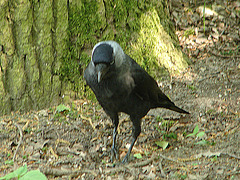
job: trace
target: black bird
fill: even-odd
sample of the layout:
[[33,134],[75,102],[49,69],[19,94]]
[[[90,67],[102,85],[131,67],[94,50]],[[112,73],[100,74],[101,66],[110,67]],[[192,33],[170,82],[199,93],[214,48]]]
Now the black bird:
[[119,44],[114,41],[103,41],[105,42],[100,42],[95,45],[92,51],[92,56],[91,61],[88,65],[84,73],[84,77],[87,83],[93,91],[97,99],[104,110],[110,117],[114,125],[111,161],[113,161],[113,155],[117,156],[116,143],[117,129],[119,122],[118,112],[123,112],[129,115],[133,125],[132,134],[133,137],[132,142],[128,151],[122,162],[127,162],[128,158],[135,143],[141,131],[141,118],[145,116],[150,109],[159,107],[169,109],[181,113],[189,114],[190,113],[176,106],[159,88],[155,80],[131,58],[126,54],[123,51]]

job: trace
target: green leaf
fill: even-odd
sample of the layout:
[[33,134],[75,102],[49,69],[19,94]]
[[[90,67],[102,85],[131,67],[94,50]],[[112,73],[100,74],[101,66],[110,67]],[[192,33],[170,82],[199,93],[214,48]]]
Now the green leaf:
[[3,179],[7,180],[10,179],[15,178],[19,178],[24,175],[27,171],[27,165],[23,166],[12,172],[3,177],[0,178],[0,180]]
[[194,136],[196,134],[191,133],[186,136],[187,137]]
[[58,112],[71,111],[69,110],[71,109],[66,106],[62,104],[61,104],[57,106],[56,111]]
[[151,153],[145,150],[144,153],[146,156],[147,156]]
[[198,133],[199,129],[198,125],[197,124],[194,130],[193,129],[193,134],[196,135]]
[[47,180],[46,176],[38,170],[34,170],[30,171],[23,176],[24,177],[19,178],[19,180],[33,180],[31,179],[38,180]]
[[134,154],[134,157],[138,158],[136,159],[141,159],[142,157],[143,156],[139,153],[135,153],[137,154]]
[[108,163],[104,160],[102,160],[102,163],[104,164]]
[[156,145],[163,148],[164,151],[167,147],[168,145],[168,142],[164,141],[159,141],[155,142]]
[[216,143],[214,141],[210,142],[208,140],[209,145],[214,146]]
[[212,162],[217,161],[217,156],[216,155],[212,158],[211,159]]
[[164,134],[164,137],[170,138],[177,139],[177,134],[173,133],[168,133],[170,134]]
[[213,142],[205,141],[207,140],[202,140],[194,144],[201,145],[211,145],[212,146],[216,144],[213,140]]
[[206,133],[202,131],[203,132],[200,132],[195,136],[200,137],[201,137]]
[[6,159],[5,164],[13,165],[14,164],[13,160],[7,160]]
[[[185,137],[193,136],[197,135],[198,131],[199,133],[199,128],[197,124],[193,131],[194,132],[189,134]],[[201,135],[201,134],[200,133],[200,135]],[[199,135],[199,137],[200,137],[200,136]]]

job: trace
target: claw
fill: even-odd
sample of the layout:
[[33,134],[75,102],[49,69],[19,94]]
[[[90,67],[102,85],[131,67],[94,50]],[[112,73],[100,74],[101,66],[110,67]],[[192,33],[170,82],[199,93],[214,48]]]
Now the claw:
[[119,156],[118,152],[114,146],[111,150],[111,159],[110,160],[112,164],[115,157],[116,160],[117,158],[118,160]]
[[129,154],[127,153],[123,159],[122,162],[124,164],[128,162]]
[[132,141],[132,142],[129,148],[127,153],[124,158],[122,162],[123,164],[128,162],[129,157],[131,153],[133,147],[135,143],[137,138],[133,138]]

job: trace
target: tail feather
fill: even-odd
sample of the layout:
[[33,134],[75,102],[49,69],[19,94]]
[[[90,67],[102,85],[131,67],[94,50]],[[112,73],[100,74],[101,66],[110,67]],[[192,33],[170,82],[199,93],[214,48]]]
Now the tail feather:
[[155,106],[154,105],[154,109],[156,107],[160,107],[164,108],[177,112],[186,114],[190,114],[190,113],[178,107],[173,103],[175,102],[173,102],[159,89],[158,88],[159,93],[158,91],[158,100]]

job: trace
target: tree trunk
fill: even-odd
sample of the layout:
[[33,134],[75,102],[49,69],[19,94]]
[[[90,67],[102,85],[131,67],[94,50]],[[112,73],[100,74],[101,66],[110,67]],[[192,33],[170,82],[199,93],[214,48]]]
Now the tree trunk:
[[[82,73],[90,59],[91,49],[97,41],[106,40],[115,40],[120,43],[124,50],[135,59],[148,71],[154,76],[159,72],[158,69],[163,67],[171,73],[179,72],[186,67],[186,63],[180,51],[173,46],[177,43],[175,34],[168,17],[166,1],[152,0],[144,2],[135,0],[134,1],[122,0],[115,1],[105,0],[91,1],[93,0],[18,0],[6,0],[0,2],[0,114],[6,114],[12,111],[24,111],[35,110],[48,107],[60,103],[66,90],[78,90],[82,96],[83,88],[83,82]],[[164,57],[159,56],[164,52]],[[164,62],[167,56],[168,62]],[[170,69],[167,64],[171,64]]]
[[63,50],[67,48],[66,43],[63,38],[68,36],[67,35],[68,20],[67,1],[56,0],[52,1],[17,0],[9,0],[1,3],[0,22],[1,31],[0,36],[1,53],[0,56],[0,79],[0,114],[3,113],[3,114],[18,110],[23,111],[21,110],[27,111],[31,109],[37,109],[46,107],[50,105],[56,104],[59,102],[62,89],[58,74],[54,74],[60,65],[60,60]]

